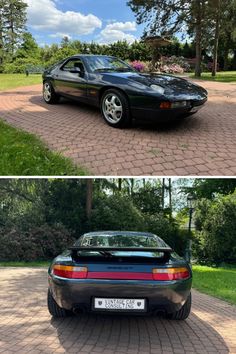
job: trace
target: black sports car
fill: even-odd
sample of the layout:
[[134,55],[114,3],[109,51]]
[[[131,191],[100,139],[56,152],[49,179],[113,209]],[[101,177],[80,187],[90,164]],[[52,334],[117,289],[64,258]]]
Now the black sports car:
[[118,312],[141,314],[163,312],[168,318],[182,320],[188,317],[191,307],[191,295],[192,273],[189,264],[172,251],[170,247],[160,238],[154,234],[137,232],[104,231],[84,234],[73,246],[53,260],[49,270],[48,309],[53,317],[64,317],[72,313],[87,312],[99,312],[103,313]]
[[207,91],[201,87],[184,79],[169,75],[157,74],[142,74],[138,72],[126,63],[114,57],[109,56],[87,55],[76,55],[62,61],[44,72],[43,77],[43,96],[46,103],[56,103],[61,96],[74,99],[96,106],[100,106],[103,117],[108,124],[114,127],[123,127],[128,125],[132,118],[146,119],[160,121],[165,121],[185,115],[190,115],[198,111],[204,104],[207,100]]

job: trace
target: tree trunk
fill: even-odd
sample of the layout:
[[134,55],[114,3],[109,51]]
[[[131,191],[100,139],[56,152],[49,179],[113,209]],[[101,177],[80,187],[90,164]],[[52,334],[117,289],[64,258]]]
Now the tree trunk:
[[168,186],[169,192],[169,212],[170,220],[172,220],[172,182],[170,177],[169,180],[169,188]]
[[162,199],[161,197],[162,203],[162,211],[164,211],[165,203],[165,199],[164,201],[165,197],[165,178],[163,178],[162,181]]
[[196,32],[196,57],[195,76],[197,78],[201,77],[201,71],[202,51],[202,9],[201,2],[198,0],[196,0],[196,24],[195,28]]
[[233,70],[236,70],[236,49],[232,51],[234,52],[233,62]]
[[86,182],[86,216],[88,221],[90,221],[91,217],[92,208],[93,190],[93,179],[87,179]]
[[[2,11],[0,8],[0,67],[3,63],[4,55],[3,40],[3,22]],[[2,7],[1,1],[0,3],[1,7]]]
[[118,189],[120,193],[122,190],[122,180],[120,177],[118,180]]
[[212,74],[213,77],[216,76],[217,69],[218,55],[219,36],[220,32],[220,16],[221,0],[218,0],[217,2],[216,15],[215,35],[214,42],[213,59]]
[[229,66],[228,59],[229,51],[227,48],[224,52],[224,65],[223,70],[226,71],[228,70],[228,64]]

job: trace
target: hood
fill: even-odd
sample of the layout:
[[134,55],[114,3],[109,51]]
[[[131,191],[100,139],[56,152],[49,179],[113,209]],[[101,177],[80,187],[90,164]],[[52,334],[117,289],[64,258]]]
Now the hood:
[[199,95],[207,97],[207,91],[200,86],[192,82],[185,79],[170,75],[164,74],[146,74],[134,72],[117,73],[113,73],[105,74],[114,76],[118,78],[128,79],[128,80],[136,82],[149,87],[154,84],[161,86],[165,89],[165,95],[170,95],[178,93],[178,95],[184,95],[188,94],[190,95],[194,94],[195,95]]

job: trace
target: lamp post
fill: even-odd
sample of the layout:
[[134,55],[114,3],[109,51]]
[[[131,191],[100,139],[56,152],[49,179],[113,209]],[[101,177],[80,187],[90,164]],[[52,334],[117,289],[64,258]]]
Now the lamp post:
[[185,255],[186,260],[190,263],[191,262],[192,244],[191,232],[192,222],[192,218],[194,210],[196,198],[191,194],[190,193],[187,197],[187,204],[189,211],[189,217],[188,234],[188,243],[186,248]]

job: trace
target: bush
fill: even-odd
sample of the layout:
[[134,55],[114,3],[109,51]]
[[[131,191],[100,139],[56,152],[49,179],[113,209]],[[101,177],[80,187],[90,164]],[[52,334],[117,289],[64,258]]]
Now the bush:
[[4,233],[0,233],[0,241],[1,245],[0,252],[0,261],[28,261],[45,260],[49,260],[53,258],[59,254],[70,245],[74,242],[74,239],[68,231],[61,225],[56,225],[50,226],[46,224],[39,227],[33,228],[26,232],[22,232],[14,229]]
[[143,72],[145,68],[145,64],[141,62],[136,60],[136,61],[131,62],[130,65],[136,70],[140,72]]
[[148,213],[145,217],[145,231],[151,232],[159,236],[181,256],[183,256],[186,247],[188,235],[185,231],[186,230],[181,230],[172,222],[168,219],[161,213],[160,214],[152,215],[148,215]]
[[196,225],[197,229],[196,236],[196,241],[194,247],[194,253],[198,260],[204,262],[209,262],[218,264],[224,262],[236,261],[236,239],[235,235],[236,225],[236,192],[234,194],[218,198],[215,202],[210,202],[203,199],[199,204],[196,213]]
[[95,208],[92,213],[90,228],[90,230],[118,230],[122,231],[126,230],[140,231],[144,231],[145,227],[144,218],[141,212],[134,206],[132,202],[128,197],[119,195],[113,195],[107,197],[99,198],[96,203]]
[[38,67],[42,68],[42,66],[39,60],[38,59],[30,58],[18,58],[11,63],[7,63],[4,65],[4,69],[3,72],[7,74],[12,73],[25,73],[27,68],[30,67]]

